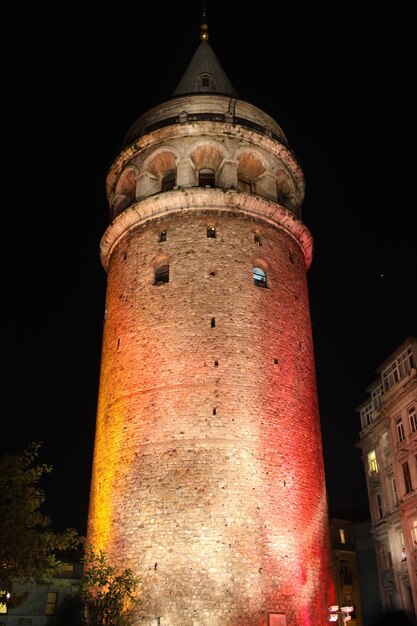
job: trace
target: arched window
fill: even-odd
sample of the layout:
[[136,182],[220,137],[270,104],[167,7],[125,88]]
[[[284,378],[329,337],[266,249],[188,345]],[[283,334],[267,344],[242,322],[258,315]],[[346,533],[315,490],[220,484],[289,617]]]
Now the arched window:
[[167,232],[166,230],[162,230],[160,233],[160,236],[159,241],[161,242],[165,242],[167,239]]
[[255,285],[261,287],[266,287],[266,274],[264,270],[262,268],[258,267],[254,267],[252,272],[253,276],[253,280]]
[[260,235],[258,233],[254,233],[254,243],[258,245],[262,245],[262,243]]
[[199,173],[198,185],[201,187],[215,187],[215,172],[214,170],[205,168],[200,170]]
[[165,173],[165,174],[162,179],[162,181],[161,190],[164,192],[173,189],[176,183],[176,174],[175,170],[170,170]]
[[158,285],[164,283],[168,283],[169,281],[169,264],[165,264],[158,267],[155,272],[155,285]]
[[214,226],[208,226],[207,229],[207,237],[210,238],[216,238],[216,230]]
[[241,173],[238,173],[238,186],[240,190],[244,192],[251,193],[253,192],[253,182],[251,178],[245,174]]

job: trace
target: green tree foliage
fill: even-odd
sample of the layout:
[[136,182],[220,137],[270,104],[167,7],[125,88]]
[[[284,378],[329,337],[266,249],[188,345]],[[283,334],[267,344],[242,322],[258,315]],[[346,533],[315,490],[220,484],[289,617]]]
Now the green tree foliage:
[[50,528],[50,519],[41,512],[40,508],[46,498],[39,484],[42,477],[53,470],[50,465],[36,463],[41,443],[31,443],[22,451],[0,457],[0,603],[7,603],[9,607],[16,607],[23,600],[23,596],[14,591],[15,585],[29,582],[43,584],[49,579],[58,563],[57,554],[80,547],[84,540],[75,529],[67,529],[61,533],[55,533]]
[[96,554],[91,547],[87,547],[84,556],[84,570],[80,585],[80,592],[84,607],[84,622],[89,626],[127,626],[132,623],[132,610],[138,601],[137,589],[140,580],[134,576],[130,568],[118,573],[115,567],[109,564],[103,550]]

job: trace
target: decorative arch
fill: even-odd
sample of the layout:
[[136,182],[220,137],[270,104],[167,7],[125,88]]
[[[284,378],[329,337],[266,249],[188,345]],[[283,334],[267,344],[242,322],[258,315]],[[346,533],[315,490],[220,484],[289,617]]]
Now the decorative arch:
[[283,206],[293,211],[298,214],[299,212],[299,204],[297,200],[296,189],[295,184],[290,175],[285,169],[277,169],[276,178],[277,202]]
[[214,142],[206,142],[208,143],[201,144],[194,148],[190,154],[190,158],[196,170],[205,169],[210,169],[216,171],[218,170],[225,157],[224,149]]
[[177,161],[179,157],[177,150],[169,148],[161,148],[151,154],[144,162],[141,170],[142,176],[146,177],[146,195],[150,195],[162,191],[167,191],[172,189],[176,186],[177,166]]
[[136,197],[136,186],[138,175],[138,171],[136,167],[130,166],[124,170],[123,170],[117,182],[112,205],[114,215],[117,215],[135,201]]
[[258,155],[256,151],[250,150],[239,151],[236,156],[237,166],[237,176],[238,188],[242,191],[250,193],[255,192],[256,180],[259,176],[265,172],[266,166],[262,158]]

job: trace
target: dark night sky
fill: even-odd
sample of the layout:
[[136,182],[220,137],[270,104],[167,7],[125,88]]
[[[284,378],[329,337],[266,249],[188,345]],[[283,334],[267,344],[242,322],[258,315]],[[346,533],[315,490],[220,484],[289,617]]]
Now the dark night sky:
[[[73,5],[59,8],[59,15],[37,6],[10,16],[3,26],[10,38],[3,38],[1,141],[2,162],[3,302],[3,414],[0,453],[20,450],[30,441],[43,441],[40,460],[53,465],[53,473],[45,480],[46,506],[56,527],[74,526],[85,532],[98,384],[106,276],[99,259],[99,241],[107,225],[108,210],[104,192],[105,175],[131,124],[152,106],[169,99],[199,44],[200,1],[150,3],[145,10],[137,3],[111,14],[103,8],[93,16]],[[291,3],[258,2],[244,7],[240,2],[208,2],[210,43],[240,97],[265,110],[280,123],[304,170],[307,188],[302,217],[315,240],[315,256],[308,274],[326,472],[330,505],[366,505],[364,470],[356,444],[361,426],[355,408],[365,397],[365,389],[375,378],[374,370],[409,335],[417,335],[416,189],[416,24],[410,3],[373,1],[328,4],[295,1]]]

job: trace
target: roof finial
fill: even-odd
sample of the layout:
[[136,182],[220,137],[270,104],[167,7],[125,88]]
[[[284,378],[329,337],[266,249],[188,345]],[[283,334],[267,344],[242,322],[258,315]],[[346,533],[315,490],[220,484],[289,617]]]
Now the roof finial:
[[200,37],[201,41],[206,41],[209,39],[208,28],[206,10],[206,2],[202,1],[202,15],[200,31]]

